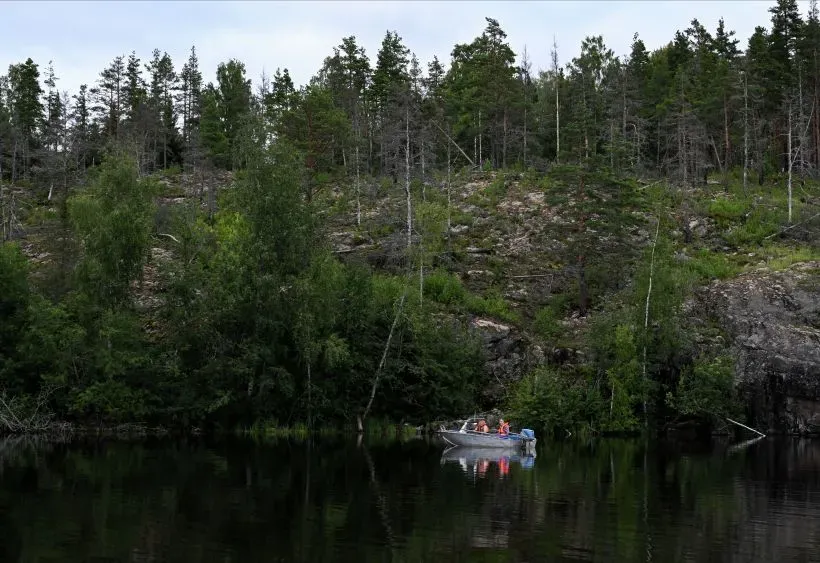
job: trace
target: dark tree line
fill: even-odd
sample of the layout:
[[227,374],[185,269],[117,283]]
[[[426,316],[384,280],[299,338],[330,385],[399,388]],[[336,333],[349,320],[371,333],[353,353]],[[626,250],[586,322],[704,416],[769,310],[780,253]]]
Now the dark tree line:
[[285,135],[307,153],[305,165],[318,177],[323,173],[398,175],[403,161],[405,122],[410,121],[410,155],[415,174],[423,177],[432,170],[445,168],[449,148],[452,164],[484,163],[499,168],[591,159],[619,170],[663,174],[694,183],[706,174],[740,168],[762,181],[767,174],[793,168],[803,174],[812,174],[820,164],[820,64],[818,60],[820,25],[816,3],[802,16],[795,0],[777,0],[769,27],[757,27],[746,45],[742,47],[720,20],[713,32],[695,19],[662,48],[650,53],[636,33],[629,54],[618,58],[599,35],[583,40],[580,54],[562,69],[556,61],[550,69],[535,74],[525,50],[517,60],[498,21],[487,18],[487,28],[469,44],[454,45],[447,68],[435,57],[424,69],[396,32],[388,31],[373,62],[353,36],[344,38],[307,85],[296,88],[286,69],[261,78],[255,93],[241,61],[220,63],[214,84],[203,84],[195,49],[179,69],[167,53],[155,50],[146,64],[134,54],[117,56],[95,81],[71,95],[60,90],[58,73],[49,65],[44,71],[31,59],[12,65],[0,82],[0,178],[13,182],[25,178],[47,185],[88,168],[110,141],[128,145],[144,174],[173,165],[196,168],[206,160],[223,169],[234,166],[234,142],[244,116],[253,109],[264,115],[271,139]]

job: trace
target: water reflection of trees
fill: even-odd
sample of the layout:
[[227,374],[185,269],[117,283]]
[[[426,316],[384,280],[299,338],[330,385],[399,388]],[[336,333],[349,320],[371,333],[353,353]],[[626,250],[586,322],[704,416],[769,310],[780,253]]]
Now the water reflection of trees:
[[422,442],[378,444],[275,444],[260,446],[237,442],[210,444],[198,441],[121,443],[94,442],[40,445],[0,443],[0,531],[5,542],[0,554],[4,561],[72,560],[161,561],[556,561],[567,560],[668,561],[705,560],[726,562],[800,559],[810,549],[820,549],[820,443],[798,442],[777,445],[766,440],[735,452],[726,448],[694,450],[672,445],[603,440],[584,444],[552,444],[541,450],[531,471],[512,463],[509,478],[470,479],[457,464],[440,465],[441,449]]

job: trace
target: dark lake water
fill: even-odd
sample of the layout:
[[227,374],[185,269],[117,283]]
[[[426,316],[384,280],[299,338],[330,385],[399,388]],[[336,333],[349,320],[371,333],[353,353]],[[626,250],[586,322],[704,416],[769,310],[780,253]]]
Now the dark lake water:
[[400,442],[255,443],[248,441],[124,441],[33,444],[29,441],[0,439],[0,562],[324,562],[473,561],[480,562],[603,561],[626,562],[820,562],[820,442],[761,440],[739,451],[721,443],[697,446],[639,441],[599,440],[587,443],[539,443],[536,457],[503,459],[454,450],[443,456],[443,447],[423,440]]

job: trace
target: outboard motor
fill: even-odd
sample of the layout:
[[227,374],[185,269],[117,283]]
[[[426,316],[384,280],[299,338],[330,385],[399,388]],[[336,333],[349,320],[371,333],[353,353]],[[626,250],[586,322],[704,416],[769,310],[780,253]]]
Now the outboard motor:
[[531,429],[522,429],[520,433],[522,437],[525,452],[534,454],[535,450],[536,443],[535,432]]

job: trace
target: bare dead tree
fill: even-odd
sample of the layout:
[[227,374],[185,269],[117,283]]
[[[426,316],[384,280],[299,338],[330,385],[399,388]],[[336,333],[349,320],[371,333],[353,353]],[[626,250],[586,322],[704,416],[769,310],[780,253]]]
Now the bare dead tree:
[[48,401],[56,388],[49,386],[43,387],[30,405],[19,396],[10,396],[4,391],[0,393],[0,429],[12,434],[35,433],[47,430],[51,426],[54,414],[47,411]]
[[749,123],[748,114],[749,110],[748,103],[748,81],[745,70],[740,72],[743,79],[743,83],[744,91],[743,95],[744,99],[743,125],[744,137],[744,150],[743,173],[743,190],[745,195],[747,192],[749,160]]
[[556,164],[559,163],[560,151],[560,125],[559,102],[559,76],[558,53],[557,41],[554,35],[553,43],[553,47],[550,54],[551,58],[554,83],[555,95],[556,139]]
[[[655,257],[655,252],[658,239],[660,222],[660,215],[658,215],[656,226],[656,231],[653,242],[650,263],[648,287],[645,305],[644,334],[648,329],[650,302],[652,289]],[[647,347],[646,338],[644,338],[642,370],[643,381],[645,386],[647,381]],[[643,410],[646,424],[647,407],[647,403],[644,395],[643,406]]]

